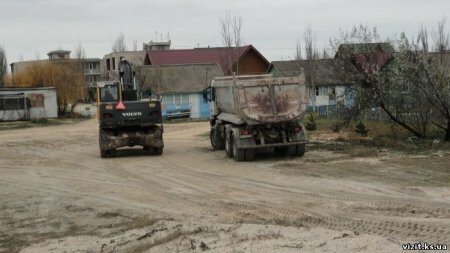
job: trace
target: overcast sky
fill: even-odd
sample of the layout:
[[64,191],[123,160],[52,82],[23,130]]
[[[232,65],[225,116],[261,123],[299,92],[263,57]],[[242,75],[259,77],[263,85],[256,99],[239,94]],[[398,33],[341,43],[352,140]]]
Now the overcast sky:
[[[227,9],[235,16],[241,16],[243,20],[242,36],[245,43],[254,45],[269,61],[294,58],[296,41],[302,39],[305,28],[309,25],[317,36],[317,44],[319,48],[328,47],[328,38],[339,36],[339,29],[347,30],[360,24],[377,27],[379,34],[383,37],[393,37],[404,31],[409,37],[415,36],[421,25],[427,26],[431,38],[431,31],[435,29],[439,20],[448,15],[450,8],[450,0],[308,0],[180,0],[0,0],[0,45],[5,49],[9,63],[22,60],[46,59],[49,51],[59,49],[73,50],[80,42],[90,58],[101,58],[106,54],[111,52],[112,42],[123,32],[129,49],[133,49],[133,41],[137,39],[139,50],[144,42],[166,39],[169,33],[173,49],[180,49],[211,46],[222,46],[219,30],[219,18],[225,16]],[[447,22],[447,31],[450,31],[450,22]]]

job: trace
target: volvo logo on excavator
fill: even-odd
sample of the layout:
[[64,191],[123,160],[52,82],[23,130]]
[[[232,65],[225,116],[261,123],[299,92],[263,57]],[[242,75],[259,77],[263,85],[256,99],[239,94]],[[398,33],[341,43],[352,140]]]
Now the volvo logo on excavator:
[[142,116],[142,112],[125,112],[121,114],[126,117],[138,116]]

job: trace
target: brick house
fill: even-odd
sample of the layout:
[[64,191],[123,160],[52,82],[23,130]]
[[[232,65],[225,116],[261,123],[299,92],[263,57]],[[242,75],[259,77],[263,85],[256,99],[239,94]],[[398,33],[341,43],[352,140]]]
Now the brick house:
[[235,48],[218,47],[212,48],[200,48],[190,49],[172,50],[148,51],[146,55],[144,64],[156,66],[161,65],[175,65],[198,64],[218,64],[225,74],[225,75],[229,75],[233,72],[239,75],[261,74],[265,74],[270,64],[264,56],[255,48],[251,45]]

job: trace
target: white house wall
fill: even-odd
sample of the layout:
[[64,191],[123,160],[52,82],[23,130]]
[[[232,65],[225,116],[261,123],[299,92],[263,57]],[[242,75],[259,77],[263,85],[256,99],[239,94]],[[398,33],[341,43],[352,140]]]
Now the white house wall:
[[16,89],[0,90],[0,94],[14,94],[23,93],[26,98],[28,98],[39,95],[43,95],[43,106],[33,107],[30,108],[29,113],[30,119],[49,118],[58,118],[57,105],[57,100],[56,89],[52,88],[42,88],[40,89]]
[[200,113],[199,98],[200,98],[198,94],[191,94],[189,95],[189,99],[191,114],[190,118],[200,118]]

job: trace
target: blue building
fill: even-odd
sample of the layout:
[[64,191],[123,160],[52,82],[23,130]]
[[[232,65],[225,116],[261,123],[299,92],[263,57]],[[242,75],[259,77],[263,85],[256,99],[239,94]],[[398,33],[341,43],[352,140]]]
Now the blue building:
[[202,93],[203,89],[207,88],[213,79],[224,75],[220,67],[216,64],[190,64],[186,65],[160,65],[156,66],[148,65],[140,66],[136,68],[136,76],[139,82],[143,87],[144,92],[161,96],[162,104],[162,114],[164,119],[181,118],[204,119],[209,118],[209,103],[204,102]]

